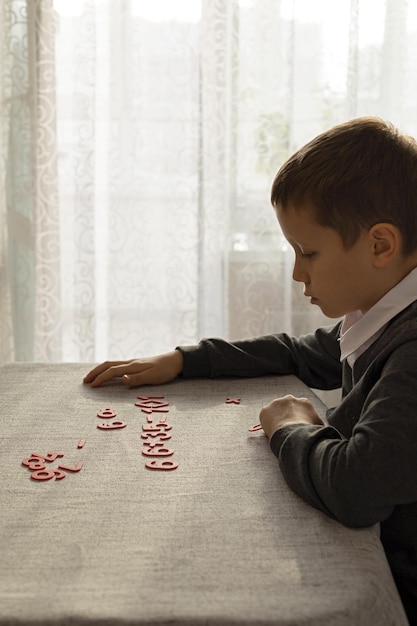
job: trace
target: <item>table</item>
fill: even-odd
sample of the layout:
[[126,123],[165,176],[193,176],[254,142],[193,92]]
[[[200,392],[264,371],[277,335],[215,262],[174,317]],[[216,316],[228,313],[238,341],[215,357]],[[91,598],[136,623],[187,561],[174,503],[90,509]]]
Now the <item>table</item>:
[[[0,624],[89,626],[106,624],[203,626],[248,624],[267,625],[367,626],[371,624],[401,626],[407,624],[379,539],[378,528],[348,529],[307,505],[287,487],[264,434],[247,430],[257,422],[260,408],[275,397],[289,393],[310,398],[321,415],[325,405],[295,377],[175,381],[165,386],[128,389],[117,383],[93,390],[80,382],[90,366],[79,364],[3,364],[0,368],[1,411],[0,482],[1,511]],[[43,456],[54,451],[65,455],[42,463],[54,478],[42,481],[33,479],[33,453]],[[178,463],[176,470],[146,469],[148,461]],[[144,429],[161,422],[156,431],[171,435],[171,439],[149,437]],[[104,429],[97,426],[113,423],[125,422],[125,428]],[[142,454],[168,449],[173,454],[165,457]],[[102,409],[112,409],[116,417],[96,416]],[[21,461],[32,457],[32,469]]]

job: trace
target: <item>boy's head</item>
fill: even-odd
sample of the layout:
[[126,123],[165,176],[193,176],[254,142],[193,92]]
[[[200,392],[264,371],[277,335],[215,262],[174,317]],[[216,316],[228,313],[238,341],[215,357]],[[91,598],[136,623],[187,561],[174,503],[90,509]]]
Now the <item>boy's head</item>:
[[279,170],[272,185],[271,198],[273,206],[284,211],[289,206],[295,207],[307,204],[313,207],[314,217],[319,224],[337,231],[347,249],[353,246],[362,232],[381,222],[393,224],[400,231],[402,240],[402,254],[406,256],[417,250],[417,144],[414,139],[402,134],[389,123],[377,118],[366,117],[355,119],[334,127],[318,136],[295,153]]

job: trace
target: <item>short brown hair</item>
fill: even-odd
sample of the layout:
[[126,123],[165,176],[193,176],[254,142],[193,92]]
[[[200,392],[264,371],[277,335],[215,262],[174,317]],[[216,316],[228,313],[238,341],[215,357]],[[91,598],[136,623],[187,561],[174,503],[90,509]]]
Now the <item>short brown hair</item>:
[[290,204],[312,202],[316,219],[321,225],[333,228],[340,234],[346,248],[351,247],[357,240],[362,229],[367,229],[379,222],[388,222],[399,228],[403,241],[402,253],[406,256],[417,248],[417,143],[413,138],[399,132],[393,125],[378,118],[362,117],[340,124],[319,135],[300,149],[284,163],[276,175],[271,192],[271,200],[274,207],[281,206],[284,210]]

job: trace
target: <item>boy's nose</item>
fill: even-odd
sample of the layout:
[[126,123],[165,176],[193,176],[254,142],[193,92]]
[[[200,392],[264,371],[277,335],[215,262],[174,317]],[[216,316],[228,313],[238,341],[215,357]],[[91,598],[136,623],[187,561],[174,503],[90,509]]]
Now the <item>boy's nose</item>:
[[295,261],[293,269],[292,279],[297,282],[302,282],[306,284],[308,281],[308,276],[306,272],[304,271],[299,262]]

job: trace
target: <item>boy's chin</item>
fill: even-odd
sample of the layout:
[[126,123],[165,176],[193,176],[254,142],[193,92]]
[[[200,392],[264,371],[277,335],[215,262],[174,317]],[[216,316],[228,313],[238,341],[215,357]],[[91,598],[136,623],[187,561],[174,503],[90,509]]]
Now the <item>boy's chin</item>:
[[327,317],[331,319],[339,319],[344,316],[344,313],[339,311],[332,310],[327,307],[314,298],[312,298],[310,302],[314,305],[318,306],[323,314]]

